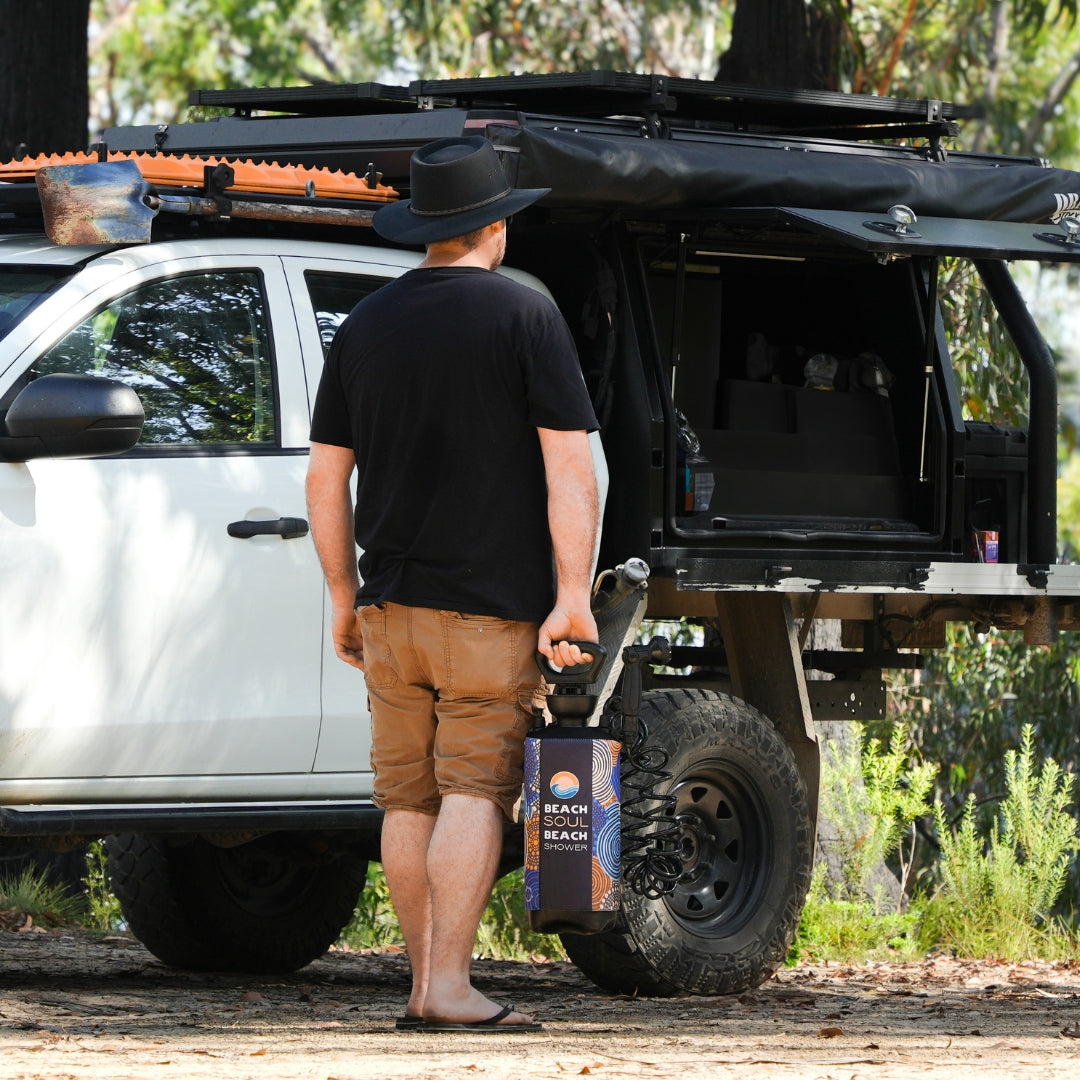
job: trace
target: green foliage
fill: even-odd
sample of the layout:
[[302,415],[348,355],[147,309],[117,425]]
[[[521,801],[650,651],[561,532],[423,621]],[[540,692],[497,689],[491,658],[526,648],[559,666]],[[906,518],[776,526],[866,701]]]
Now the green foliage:
[[1072,452],[1061,467],[1057,486],[1058,506],[1058,526],[1063,545],[1065,559],[1071,562],[1080,562],[1080,455]]
[[[789,964],[797,960],[853,962],[870,959],[909,958],[942,947],[968,956],[1012,959],[1076,957],[1080,939],[1054,912],[1080,844],[1078,823],[1070,812],[1075,778],[1049,757],[1036,767],[1034,727],[1025,724],[1020,736],[1020,749],[1008,748],[1003,755],[1005,795],[992,822],[984,825],[971,795],[955,828],[949,822],[943,802],[937,799],[933,811],[940,847],[940,861],[929,868],[926,879],[934,884],[916,893],[905,912],[881,912],[862,890],[829,888],[823,864],[815,872]],[[886,813],[912,775],[903,768],[903,745],[894,735],[886,752],[867,741],[859,766],[853,769],[851,754],[823,762],[823,811],[847,805],[860,812],[873,803],[872,798],[847,799],[833,790],[838,785],[863,785],[880,790]],[[845,851],[845,882],[860,882],[865,857],[860,844],[849,843]],[[915,788],[929,783],[930,773],[918,765],[919,776],[904,804],[906,817],[921,812],[922,798],[915,799]]]
[[962,146],[1008,153],[1071,156],[1079,149],[1076,110],[1066,105],[1076,100],[1075,40],[1061,28],[1073,29],[1077,8],[1076,0],[1017,0],[1001,3],[972,0],[930,4],[908,0],[860,0],[855,4],[813,0],[818,8],[830,12],[836,27],[837,89],[919,98],[931,98],[979,105],[980,115],[962,122]]
[[920,914],[917,910],[880,912],[864,899],[842,899],[832,894],[827,883],[824,864],[819,864],[815,870],[794,943],[787,961],[789,966],[799,962],[826,962],[856,963],[870,960],[911,959],[917,955]]
[[500,959],[525,960],[564,960],[566,955],[557,936],[534,933],[530,928],[524,902],[524,870],[519,868],[496,882],[478,931],[476,955]]
[[[911,701],[904,713],[924,757],[940,764],[936,793],[948,819],[958,821],[973,800],[979,826],[987,830],[1008,783],[1007,752],[1022,742],[1025,725],[1035,730],[1042,752],[1068,773],[1077,773],[1080,756],[1075,734],[1080,717],[1080,634],[1060,633],[1049,647],[1030,647],[1023,642],[1021,633],[953,624],[948,628],[946,648],[929,655],[916,700]],[[1080,873],[1070,875],[1060,902],[1065,909],[1080,910]]]
[[1080,845],[1076,820],[1069,814],[1074,777],[1048,758],[1035,773],[1033,727],[1025,724],[1020,750],[1008,750],[1005,756],[1006,796],[986,838],[979,829],[974,796],[968,798],[958,828],[950,829],[942,802],[935,803],[935,820],[941,846],[940,883],[928,907],[921,933],[924,944],[943,944],[964,955],[977,958],[993,956],[1009,959],[1067,954],[1077,946],[1075,938],[1051,912],[1066,882],[1070,861]]
[[360,896],[352,919],[342,932],[338,942],[354,949],[384,950],[392,948],[404,949],[404,941],[399,928],[384,874],[380,865],[376,863],[369,863],[365,887]]
[[905,836],[912,833],[914,821],[928,811],[927,799],[938,767],[927,763],[910,764],[908,727],[896,724],[885,749],[878,738],[864,740],[865,728],[856,722],[854,744],[847,750],[829,742],[822,759],[821,810],[836,829],[844,879],[832,900],[850,902],[858,906],[872,901],[875,914],[880,909],[880,898],[874,895],[870,875],[887,859],[897,854]]
[[953,371],[957,376],[965,419],[988,421],[1009,426],[1027,426],[1028,378],[1018,353],[981,282],[974,265],[970,260],[949,259],[944,261],[939,283],[939,293]]
[[1065,18],[1071,26],[1075,24],[1077,17],[1077,0],[1012,0],[1012,5],[1018,20],[1019,28],[1030,33],[1037,32],[1042,25],[1048,22],[1056,22]]
[[958,811],[972,792],[980,803],[1004,790],[1006,750],[1020,743],[1024,724],[1034,725],[1044,752],[1062,764],[1065,771],[1077,771],[1076,725],[1080,715],[1080,636],[1072,633],[1061,634],[1051,646],[1035,648],[1025,645],[1019,632],[952,624],[948,629],[946,647],[929,657],[920,688],[923,698],[907,711],[914,738],[926,758],[940,762],[941,793],[948,808]]
[[0,912],[16,912],[20,917],[29,916],[37,926],[50,927],[69,925],[78,921],[85,909],[83,898],[74,894],[64,886],[49,885],[46,873],[30,867],[13,876],[0,878]]
[[86,861],[86,875],[82,880],[86,890],[86,909],[83,920],[89,927],[100,930],[114,930],[123,926],[123,917],[119,902],[112,891],[107,869],[107,856],[103,841],[97,840],[92,843],[88,849]]
[[[902,724],[894,726],[886,747],[876,738],[866,738],[863,724],[854,724],[855,738],[846,746],[828,742],[822,757],[821,810],[835,830],[843,880],[830,885],[825,864],[816,866],[790,960],[851,962],[863,960],[908,957],[913,953],[920,915],[916,909],[883,910],[882,899],[871,878],[887,857],[898,855],[905,837],[913,832],[913,822],[928,811],[927,799],[937,766],[910,762],[910,745],[907,728]],[[901,858],[905,880],[912,861],[910,851]]]
[[174,122],[182,117],[189,91],[199,88],[367,81],[405,83],[414,78],[438,78],[608,68],[665,72],[689,77],[710,76],[730,21],[729,7],[720,0],[643,0],[613,4],[550,3],[544,0],[260,0],[93,0],[90,43],[93,128],[119,123]]

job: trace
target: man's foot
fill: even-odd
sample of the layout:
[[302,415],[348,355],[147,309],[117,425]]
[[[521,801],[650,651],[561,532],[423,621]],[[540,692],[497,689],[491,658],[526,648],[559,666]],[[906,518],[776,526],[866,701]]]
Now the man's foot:
[[459,1032],[492,1033],[534,1032],[543,1030],[542,1025],[525,1014],[516,1012],[512,1006],[505,1006],[496,1013],[484,1019],[469,1021],[455,1021],[434,1017],[426,1017],[414,1030],[421,1032]]
[[489,1027],[513,1028],[520,1031],[536,1024],[532,1016],[515,1011],[512,1006],[503,1007],[489,1000],[472,986],[465,996],[439,999],[432,993],[429,986],[429,992],[424,1003],[423,1013],[426,1030],[431,1030],[429,1024],[450,1025],[470,1025],[473,1031]]

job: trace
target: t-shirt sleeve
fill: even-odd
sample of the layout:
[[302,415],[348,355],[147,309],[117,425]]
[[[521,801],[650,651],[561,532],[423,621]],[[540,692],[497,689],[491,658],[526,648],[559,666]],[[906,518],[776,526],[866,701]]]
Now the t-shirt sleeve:
[[527,389],[528,421],[535,426],[557,430],[598,430],[599,426],[583,377],[575,344],[564,319],[555,306],[545,301],[537,310],[530,333],[526,337],[523,359]]
[[312,413],[310,441],[345,447],[353,447],[352,429],[338,362],[339,333],[323,368]]

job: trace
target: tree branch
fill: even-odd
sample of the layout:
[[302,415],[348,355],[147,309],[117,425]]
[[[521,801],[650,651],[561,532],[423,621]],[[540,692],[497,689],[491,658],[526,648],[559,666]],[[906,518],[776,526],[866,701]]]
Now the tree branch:
[[319,76],[304,75],[313,82],[340,81],[345,81],[343,73],[336,57],[332,56],[326,46],[311,32],[303,29],[300,33],[301,40],[305,42],[317,58],[324,66],[329,76],[329,81],[327,75]]
[[910,28],[914,16],[917,0],[909,0],[906,14],[894,40],[890,56],[886,68],[878,82],[877,91],[878,95],[883,96],[887,95],[904,41]]
[[1042,102],[1027,126],[1023,143],[1023,153],[1034,154],[1036,144],[1043,130],[1052,120],[1056,111],[1080,74],[1080,49],[1068,59],[1062,70],[1049,86]]
[[[983,100],[988,107],[997,98],[1003,67],[1008,53],[1009,31],[1009,7],[1005,0],[998,0],[993,11],[993,31],[988,60],[988,72]],[[971,146],[973,152],[982,151],[990,125],[984,115],[977,128]]]

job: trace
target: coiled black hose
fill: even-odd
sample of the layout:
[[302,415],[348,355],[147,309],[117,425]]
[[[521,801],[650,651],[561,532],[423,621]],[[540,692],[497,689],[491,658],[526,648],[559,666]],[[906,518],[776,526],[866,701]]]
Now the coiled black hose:
[[648,725],[638,719],[636,734],[630,744],[624,743],[622,754],[623,766],[621,773],[622,797],[622,880],[639,895],[652,900],[671,894],[683,873],[683,865],[679,850],[680,823],[674,816],[676,801],[674,796],[656,791],[657,787],[667,784],[674,778],[666,769],[669,755],[662,747],[648,745]]

